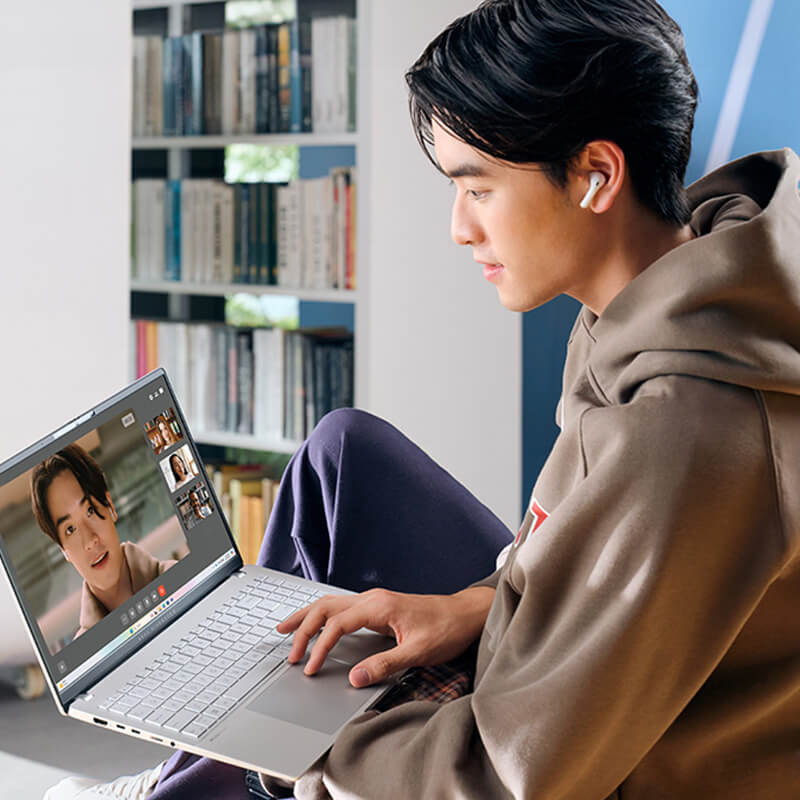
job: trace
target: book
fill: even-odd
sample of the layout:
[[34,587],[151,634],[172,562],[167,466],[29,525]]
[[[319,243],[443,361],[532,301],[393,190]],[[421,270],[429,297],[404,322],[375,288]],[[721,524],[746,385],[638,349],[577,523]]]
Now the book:
[[289,30],[290,47],[289,66],[289,131],[294,133],[303,132],[303,81],[301,55],[300,28],[300,21],[297,17],[290,23]]
[[198,135],[205,133],[204,126],[204,93],[203,89],[204,59],[203,34],[197,30],[184,37],[187,50],[185,57],[188,63],[186,73],[189,77],[189,85],[186,90],[188,101],[187,115],[188,119],[187,134]]
[[238,133],[240,129],[240,40],[238,31],[226,30],[223,34],[222,63],[222,129],[224,134],[229,135]]
[[176,89],[174,79],[173,61],[175,57],[175,52],[172,39],[166,39],[163,44],[162,53],[162,74],[163,132],[165,136],[175,135],[179,133],[176,114]]
[[236,433],[249,434],[253,433],[253,375],[252,332],[248,330],[236,332],[236,345],[237,355],[236,366],[237,384],[236,401],[237,405],[236,422]]
[[222,81],[223,33],[207,33],[203,35],[203,76],[202,80],[203,100],[203,127],[202,132],[208,135],[219,135],[223,133],[222,124],[222,104],[223,86]]
[[133,86],[132,97],[133,101],[132,118],[132,136],[137,137],[145,135],[146,127],[146,94],[148,86],[147,75],[147,38],[142,36],[134,36],[132,49],[133,61]]
[[277,132],[289,132],[290,128],[291,104],[291,39],[289,23],[282,23],[277,26],[277,55],[278,77],[277,85],[278,99],[278,119]]
[[256,31],[252,28],[246,28],[239,31],[240,65],[240,114],[239,125],[236,132],[241,134],[252,133],[256,132]]
[[181,276],[181,182],[177,180],[168,180],[167,185],[167,200],[165,204],[165,268],[164,279],[179,281]]
[[255,46],[256,102],[256,133],[266,133],[270,132],[269,109],[269,68],[268,35],[266,26],[262,25],[257,27],[255,32],[256,42]]
[[268,108],[268,131],[272,133],[280,132],[279,74],[279,50],[278,25],[272,24],[266,26],[268,70],[267,92]]

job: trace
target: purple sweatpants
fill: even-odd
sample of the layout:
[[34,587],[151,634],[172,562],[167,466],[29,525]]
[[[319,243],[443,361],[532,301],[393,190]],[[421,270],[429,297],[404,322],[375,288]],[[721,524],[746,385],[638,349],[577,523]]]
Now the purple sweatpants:
[[[291,460],[281,484],[257,563],[271,568],[356,591],[377,587],[412,593],[453,593],[493,572],[496,554],[512,539],[512,534],[486,507],[393,426],[365,412],[342,408],[325,416]],[[242,769],[178,751],[168,761],[150,800],[248,800]]]

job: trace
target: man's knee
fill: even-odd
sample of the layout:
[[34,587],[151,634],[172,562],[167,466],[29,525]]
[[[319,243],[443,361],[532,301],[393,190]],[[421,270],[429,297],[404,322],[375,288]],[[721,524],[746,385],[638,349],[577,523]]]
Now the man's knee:
[[334,450],[338,450],[345,438],[352,444],[358,446],[359,441],[374,442],[380,428],[386,428],[386,422],[369,413],[358,409],[348,408],[341,408],[332,411],[323,416],[308,438],[308,444],[312,451],[318,448],[330,453]]

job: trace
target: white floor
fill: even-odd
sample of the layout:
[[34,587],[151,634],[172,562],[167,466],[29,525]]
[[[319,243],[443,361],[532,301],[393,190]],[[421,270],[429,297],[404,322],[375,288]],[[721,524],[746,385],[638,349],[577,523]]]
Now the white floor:
[[20,800],[40,800],[47,789],[72,773],[67,771],[5,753],[0,752],[0,795],[4,798],[14,798]]
[[95,777],[100,780],[110,780],[120,775],[135,773],[152,766],[169,757],[173,751],[120,734],[117,734],[60,716],[49,693],[33,701],[21,701],[10,687],[0,683],[0,799],[5,800],[39,800],[46,789],[67,775],[74,774]]

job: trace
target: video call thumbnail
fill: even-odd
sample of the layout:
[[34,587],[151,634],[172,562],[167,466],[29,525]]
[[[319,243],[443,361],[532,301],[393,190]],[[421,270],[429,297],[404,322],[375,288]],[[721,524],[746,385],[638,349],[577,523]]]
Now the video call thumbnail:
[[188,443],[160,461],[159,464],[170,492],[174,492],[184,487],[198,476],[199,468],[195,461]]
[[5,486],[0,502],[0,515],[9,525],[3,536],[4,544],[51,654],[57,653],[135,595],[189,554],[189,546],[151,451],[152,440],[130,411],[100,426],[56,452]]
[[157,415],[151,420],[144,423],[144,427],[154,453],[158,455],[183,439],[184,435],[182,431],[173,408],[170,408]]
[[201,521],[209,517],[214,513],[209,491],[205,483],[200,483],[177,497],[176,502],[182,520],[187,531],[191,529]]

